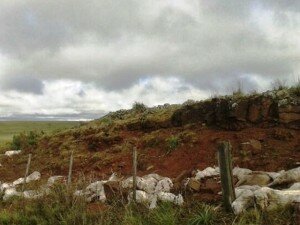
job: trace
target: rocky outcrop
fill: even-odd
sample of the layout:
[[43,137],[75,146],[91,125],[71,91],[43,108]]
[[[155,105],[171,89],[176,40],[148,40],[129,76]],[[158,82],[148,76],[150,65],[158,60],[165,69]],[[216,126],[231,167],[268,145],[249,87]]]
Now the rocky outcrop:
[[300,123],[300,105],[292,105],[288,104],[290,105],[286,105],[279,108],[279,122],[287,125],[290,127],[294,128],[299,129]]
[[[189,124],[197,124],[229,130],[240,130],[249,127],[273,127],[281,124],[289,128],[300,129],[300,97],[296,95],[290,95],[289,90],[282,90],[278,91],[269,91],[264,93],[244,96],[226,96],[198,102],[190,101],[181,105],[168,106],[152,108],[148,108],[144,111],[131,117],[128,110],[119,114],[112,114],[113,116],[120,115],[116,118],[127,119],[124,124],[127,129],[131,131],[137,130],[146,131],[150,131],[167,128],[183,126]],[[160,114],[164,112],[167,114]]]
[[299,97],[291,97],[288,92],[282,91],[276,92],[267,92],[260,95],[254,95],[237,98],[229,97],[217,98],[184,106],[176,111],[171,118],[172,124],[175,126],[181,126],[193,123],[205,124],[207,126],[216,126],[224,129],[233,130],[240,130],[244,128],[254,126],[269,127],[281,124],[287,127],[295,129],[300,129],[300,102]]

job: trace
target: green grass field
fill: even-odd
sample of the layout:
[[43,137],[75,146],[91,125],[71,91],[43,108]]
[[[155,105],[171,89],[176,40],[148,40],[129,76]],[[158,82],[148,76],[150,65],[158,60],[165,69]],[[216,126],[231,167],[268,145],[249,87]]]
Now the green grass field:
[[72,121],[20,121],[0,121],[0,144],[11,140],[14,134],[17,134],[22,132],[37,131],[43,131],[46,133],[50,133],[59,130],[70,128],[76,126],[78,126],[80,122]]

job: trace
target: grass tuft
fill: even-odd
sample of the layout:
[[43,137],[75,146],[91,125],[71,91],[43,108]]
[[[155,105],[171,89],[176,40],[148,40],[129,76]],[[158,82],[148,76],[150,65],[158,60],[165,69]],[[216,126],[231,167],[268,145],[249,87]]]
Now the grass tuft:
[[217,223],[217,214],[213,207],[211,206],[205,205],[201,205],[198,209],[196,213],[194,213],[188,223],[188,225],[212,225]]

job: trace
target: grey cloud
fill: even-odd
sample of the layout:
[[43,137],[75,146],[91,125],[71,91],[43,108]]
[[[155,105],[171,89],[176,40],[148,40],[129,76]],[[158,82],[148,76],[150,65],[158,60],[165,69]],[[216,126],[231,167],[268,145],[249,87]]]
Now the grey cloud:
[[25,75],[13,75],[11,76],[5,76],[5,77],[1,79],[1,82],[0,87],[5,90],[13,90],[17,91],[22,92],[37,94],[42,94],[43,92],[44,85],[42,81],[31,76]]
[[[43,81],[52,81],[62,79],[77,80],[87,83],[94,83],[100,90],[113,91],[125,90],[146,76],[177,77],[205,91],[223,90],[240,79],[246,90],[253,90],[257,84],[244,74],[254,74],[263,80],[283,79],[300,71],[300,47],[296,37],[300,29],[300,3],[296,0],[262,0],[193,0],[189,1],[179,0],[170,1],[152,0],[90,0],[86,1],[76,0],[40,1],[39,0],[17,1],[3,0],[0,4],[0,53],[6,57],[11,64],[2,73],[0,80],[2,89],[10,89],[41,94],[43,89]],[[19,74],[31,74],[26,79]],[[79,92],[77,96],[84,97],[85,92]],[[275,27],[270,27],[272,21]]]
[[266,7],[270,7],[279,11],[283,11],[283,9],[285,10],[289,10],[293,11],[298,12],[300,11],[300,2],[296,0],[267,0],[265,1],[256,1],[259,2],[261,4],[265,5]]
[[[270,42],[262,31],[249,21],[250,12],[257,5],[262,5],[260,1],[194,1],[194,5],[199,7],[199,19],[177,8],[167,6],[159,8],[159,1],[155,1],[153,5],[158,7],[157,16],[149,15],[149,1],[52,1],[44,2],[31,0],[27,3],[20,4],[6,10],[6,20],[8,24],[1,31],[0,48],[18,56],[16,57],[18,66],[7,73],[14,75],[22,73],[31,74],[40,79],[54,79],[65,78],[96,82],[104,88],[115,89],[128,87],[142,76],[151,74],[170,75],[177,75],[190,80],[192,82],[200,80],[199,87],[206,88],[200,83],[207,83],[206,77],[215,78],[221,75],[234,76],[238,73],[257,73],[263,76],[273,76],[293,73],[299,64],[300,54],[294,51],[291,45],[284,43],[276,44]],[[78,47],[85,46],[85,43],[92,43],[100,51],[95,55],[86,53],[79,59],[71,57],[67,59],[61,54],[64,48],[70,46]],[[279,3],[277,2],[264,4],[264,7],[276,8]],[[135,55],[135,48],[139,48],[139,56]],[[26,56],[20,57],[25,50]],[[92,36],[92,42],[87,38]],[[291,10],[288,6],[284,10]]]

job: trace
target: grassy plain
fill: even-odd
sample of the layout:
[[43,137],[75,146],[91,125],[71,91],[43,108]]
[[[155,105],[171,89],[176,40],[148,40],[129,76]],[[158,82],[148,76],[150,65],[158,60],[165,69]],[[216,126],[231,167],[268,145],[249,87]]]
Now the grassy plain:
[[4,142],[9,141],[12,139],[13,135],[23,132],[37,131],[40,132],[42,131],[46,133],[50,133],[64,129],[70,128],[73,127],[78,126],[80,122],[76,121],[0,121],[0,144]]

